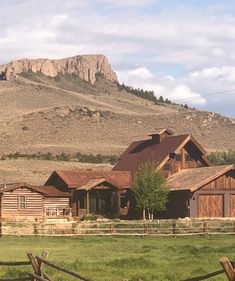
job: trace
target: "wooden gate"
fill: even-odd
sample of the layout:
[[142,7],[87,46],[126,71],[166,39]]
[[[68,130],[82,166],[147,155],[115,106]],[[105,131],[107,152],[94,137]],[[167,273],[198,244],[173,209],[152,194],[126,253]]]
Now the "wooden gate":
[[230,200],[230,215],[231,217],[235,217],[235,195],[231,195]]
[[223,195],[202,195],[202,194],[198,196],[198,216],[201,217],[222,217],[224,216],[224,212]]

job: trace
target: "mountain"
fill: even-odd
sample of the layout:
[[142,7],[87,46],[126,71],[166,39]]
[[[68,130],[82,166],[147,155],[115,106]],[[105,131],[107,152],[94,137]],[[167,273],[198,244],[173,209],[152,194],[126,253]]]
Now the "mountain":
[[104,55],[84,55],[80,56],[76,56],[57,60],[41,59],[27,59],[15,60],[8,64],[0,66],[0,73],[5,76],[7,80],[11,79],[22,73],[26,72],[31,71],[35,73],[39,72],[47,76],[51,77],[55,77],[59,74],[71,74],[76,75],[82,79],[89,82],[94,83],[96,80],[96,74],[99,73],[103,75],[105,79],[115,82],[117,81],[117,76],[112,70],[110,65],[107,59]]
[[0,66],[0,73],[3,72],[0,84],[0,104],[1,108],[0,115],[0,155],[18,152],[31,154],[39,152],[44,153],[50,152],[56,154],[64,152],[73,153],[79,152],[89,154],[119,155],[132,141],[143,139],[149,134],[155,132],[156,128],[167,127],[177,134],[192,133],[196,138],[208,151],[235,148],[235,123],[227,117],[214,113],[185,108],[181,106],[163,103],[156,103],[136,96],[119,86],[117,77],[105,56],[101,55],[86,55],[57,60],[41,59],[32,60],[26,59],[16,61]]

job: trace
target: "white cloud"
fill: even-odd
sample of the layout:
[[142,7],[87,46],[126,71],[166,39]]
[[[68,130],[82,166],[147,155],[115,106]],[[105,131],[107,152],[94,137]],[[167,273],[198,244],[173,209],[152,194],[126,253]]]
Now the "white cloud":
[[[157,93],[162,92],[167,98],[171,95],[192,98],[191,102],[201,106],[205,105],[212,110],[227,112],[234,112],[233,105],[235,98],[232,93],[221,108],[221,100],[216,105],[214,96],[206,98],[207,102],[195,95],[221,90],[225,90],[231,87],[235,79],[235,15],[230,12],[228,3],[227,12],[221,12],[222,9],[226,10],[225,4],[215,0],[212,4],[203,6],[190,4],[196,1],[185,1],[183,6],[176,1],[142,0],[117,1],[113,0],[71,0],[67,1],[59,0],[36,0],[14,1],[6,0],[1,3],[0,16],[1,20],[0,31],[0,63],[4,63],[10,60],[23,57],[47,57],[56,58],[86,53],[105,53],[120,76],[120,80],[136,87],[155,89]],[[174,74],[178,66],[183,67],[181,73]]]
[[205,68],[199,71],[196,71],[189,74],[191,75],[189,76],[198,78],[217,79],[231,82],[235,81],[235,66],[223,66],[221,67],[215,67]]
[[205,101],[207,100],[200,95],[200,94],[193,91],[186,85],[181,84],[179,85],[178,85],[170,91],[169,98],[179,103],[184,103],[192,105],[192,104],[197,105],[205,105],[207,101]]
[[178,103],[185,103],[191,105],[205,105],[207,102],[205,98],[204,98],[197,92],[192,90],[188,85],[180,83],[180,81],[177,81],[173,76],[169,76],[157,77],[145,66],[144,67],[140,67],[121,72],[122,71],[118,72],[119,79],[127,85],[131,85],[136,88],[139,88],[149,90],[154,90],[157,97],[162,96]]

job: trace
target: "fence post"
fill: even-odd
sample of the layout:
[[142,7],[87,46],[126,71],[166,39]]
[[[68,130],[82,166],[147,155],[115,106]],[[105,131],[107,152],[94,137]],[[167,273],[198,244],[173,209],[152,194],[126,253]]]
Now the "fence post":
[[172,232],[174,237],[176,237],[176,222],[173,222],[172,227]]
[[111,224],[110,227],[111,233],[112,235],[115,234],[115,228],[114,224]]
[[233,224],[233,232],[235,232],[235,221]]
[[144,234],[147,235],[149,234],[148,227],[148,225],[146,224],[144,224]]
[[235,275],[234,270],[232,265],[228,259],[227,257],[221,257],[219,261],[224,270],[225,273],[229,281],[234,281],[235,279]]
[[208,229],[207,222],[204,222],[203,225],[203,233],[205,237],[208,235]]

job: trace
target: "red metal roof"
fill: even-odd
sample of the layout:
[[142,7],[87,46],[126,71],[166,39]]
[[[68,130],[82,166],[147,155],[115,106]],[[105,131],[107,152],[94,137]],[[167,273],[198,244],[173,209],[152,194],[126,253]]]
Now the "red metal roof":
[[106,180],[111,182],[122,188],[127,188],[131,187],[132,183],[132,173],[129,171],[55,171],[55,172],[70,188],[81,187],[85,185],[92,179],[106,179]]
[[137,170],[140,165],[146,162],[150,162],[155,163],[157,167],[167,156],[176,151],[179,147],[186,139],[190,137],[197,147],[199,145],[193,141],[195,140],[188,134],[183,135],[173,136],[167,137],[158,143],[152,139],[144,140],[133,142],[121,156],[119,161],[112,171],[119,171],[117,170],[127,171],[131,171],[133,172]]
[[61,191],[54,186],[33,186],[26,183],[13,183],[11,184],[1,185],[0,188],[0,193],[9,192],[19,188],[23,188],[24,187],[42,194],[49,197],[70,197],[70,193],[64,192]]

